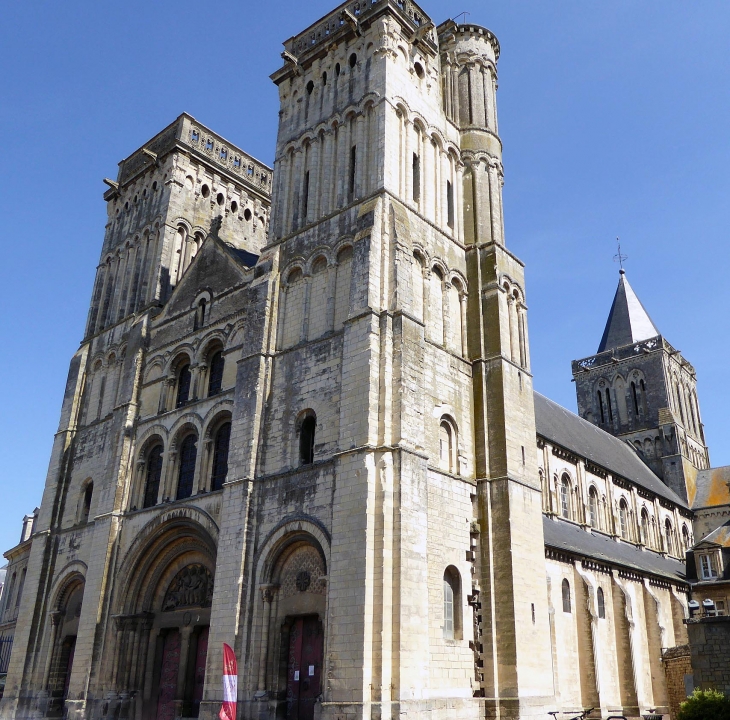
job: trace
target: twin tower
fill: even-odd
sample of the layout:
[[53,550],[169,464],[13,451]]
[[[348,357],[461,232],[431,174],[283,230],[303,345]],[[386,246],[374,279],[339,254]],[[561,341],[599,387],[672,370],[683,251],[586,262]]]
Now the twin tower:
[[[372,485],[360,504],[346,509],[373,526],[361,560],[363,581],[353,598],[330,585],[330,603],[344,603],[365,629],[363,657],[352,658],[352,636],[337,633],[327,640],[330,651],[353,660],[351,681],[332,677],[324,708],[339,713],[338,699],[353,691],[373,715],[394,717],[400,713],[512,718],[543,714],[551,702],[552,682],[541,513],[523,265],[505,246],[502,196],[503,172],[496,104],[498,41],[483,27],[449,21],[438,27],[410,0],[351,1],[285,43],[284,66],[271,76],[279,90],[281,104],[269,242],[279,246],[284,309],[278,348],[285,349],[307,339],[308,329],[326,309],[312,261],[323,246],[336,251],[343,238],[351,240],[357,268],[342,359],[341,452],[350,453],[353,477],[371,477]],[[444,631],[445,595],[461,605],[455,631]],[[330,577],[344,570],[333,562]]]

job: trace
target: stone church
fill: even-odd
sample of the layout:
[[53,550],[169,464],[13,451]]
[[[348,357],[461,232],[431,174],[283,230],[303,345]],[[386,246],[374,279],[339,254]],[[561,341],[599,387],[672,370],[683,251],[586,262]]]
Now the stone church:
[[282,66],[272,76],[282,103],[273,171],[185,113],[123,161],[105,193],[108,219],[84,336],[71,364],[39,515],[24,546],[23,601],[18,594],[13,646],[0,718],[216,718],[222,698],[222,643],[232,645],[238,660],[238,717],[248,720],[549,718],[548,711],[594,707],[594,718],[668,707],[660,649],[684,642],[687,599],[684,553],[693,543],[692,507],[698,473],[709,467],[692,367],[660,334],[622,273],[598,353],[573,363],[580,417],[532,391],[524,265],[505,243],[501,153],[496,104],[498,41],[485,27],[449,21],[438,26],[411,0],[350,0],[285,43]]

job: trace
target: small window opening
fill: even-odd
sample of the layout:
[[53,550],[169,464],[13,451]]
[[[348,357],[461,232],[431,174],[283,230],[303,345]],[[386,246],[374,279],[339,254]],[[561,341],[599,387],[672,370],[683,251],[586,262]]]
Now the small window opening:
[[314,455],[314,450],[316,423],[316,418],[312,415],[305,417],[302,422],[300,432],[300,465],[308,465],[313,463]]
[[419,203],[421,194],[420,165],[420,158],[418,154],[414,152],[412,162],[413,197],[413,202]]
[[205,198],[209,197],[210,193],[210,189],[208,185],[204,183],[201,187],[201,193],[203,197],[204,198]]
[[451,182],[447,180],[446,186],[447,190],[447,224],[449,228],[454,229],[454,202],[453,187]]
[[341,68],[340,63],[336,63],[335,68],[335,74],[338,78],[341,72]]
[[613,416],[609,390],[610,389],[606,388],[605,393],[606,399],[606,403],[608,411],[609,422],[613,423]]
[[605,418],[603,398],[601,391],[599,390],[597,393],[600,412],[601,423],[605,423]]
[[589,523],[592,528],[598,528],[599,523],[598,520],[599,516],[598,507],[598,496],[594,487],[591,487],[589,491],[589,508],[588,506],[589,514]]
[[198,142],[199,140],[199,133],[197,130],[193,130],[191,134],[192,141],[194,142]]
[[246,208],[243,215],[244,216],[244,220],[248,222],[252,219],[252,214],[250,209]]
[[423,79],[425,75],[424,69],[422,65],[418,62],[417,61],[414,65],[415,72],[419,79]]
[[352,53],[349,58],[349,64],[350,68],[354,68],[357,62],[357,55],[354,53]]
[[309,96],[310,95],[311,95],[313,91],[314,87],[314,82],[310,80],[307,84],[306,86],[306,90]]
[[327,72],[324,72],[322,75],[322,82],[323,86],[326,86],[327,84]]
[[639,413],[639,406],[636,386],[635,382],[631,382],[632,395],[633,399],[635,414],[638,419]]
[[198,307],[197,318],[197,327],[203,327],[205,323],[206,313],[206,299],[202,298],[199,302]]
[[535,605],[534,603],[533,603],[531,603],[531,612],[533,626],[536,622]]
[[179,408],[188,403],[191,384],[191,373],[189,364],[184,364],[180,370],[178,376],[178,384],[176,402],[176,407]]
[[82,523],[87,523],[89,518],[91,503],[93,492],[93,482],[89,482],[85,488],[82,506],[81,517],[80,519]]
[[154,181],[152,184],[152,190],[155,191],[156,191],[158,186],[157,181]]
[[526,463],[525,448],[524,446],[521,446],[522,464],[524,467]]
[[232,201],[231,204],[231,212],[235,214],[238,210],[238,204],[236,201]]
[[207,139],[205,145],[205,149],[208,150],[212,150],[214,145],[212,139]]
[[605,619],[606,615],[605,607],[605,603],[604,592],[600,586],[597,590],[597,603],[598,617],[601,619]]
[[619,516],[620,534],[623,539],[628,539],[629,534],[628,523],[628,507],[625,500],[622,499],[619,506]]
[[222,388],[222,384],[225,361],[222,351],[218,351],[211,357],[210,365],[208,387],[208,396],[211,397],[220,393]]
[[216,199],[218,205],[221,206],[225,203],[225,197],[223,193],[218,193]]
[[306,222],[308,215],[309,190],[310,180],[310,172],[306,171],[304,180],[303,201],[302,218]]
[[567,579],[563,579],[562,584],[562,607],[564,613],[572,613],[571,602],[571,597],[570,584]]
[[350,163],[349,186],[349,191],[350,197],[354,196],[355,188],[356,165],[357,161],[357,146],[352,146],[350,156]]

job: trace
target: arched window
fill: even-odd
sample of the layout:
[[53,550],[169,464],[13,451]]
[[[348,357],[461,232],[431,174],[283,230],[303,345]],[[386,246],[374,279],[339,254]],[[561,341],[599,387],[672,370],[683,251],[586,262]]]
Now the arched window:
[[622,498],[619,505],[619,514],[620,534],[623,539],[628,539],[629,535],[629,531],[628,506],[625,500]]
[[312,413],[306,416],[301,422],[299,444],[299,457],[301,465],[308,465],[313,463],[314,454],[316,423],[316,416]]
[[597,605],[598,617],[601,619],[605,619],[606,615],[605,610],[605,603],[604,592],[600,586],[597,590]]
[[199,301],[196,316],[196,329],[204,326],[206,317],[207,301],[204,297]]
[[563,475],[560,484],[560,492],[561,516],[567,519],[571,519],[570,490],[570,481],[568,475]]
[[439,430],[439,466],[444,470],[451,473],[456,473],[456,428],[449,418],[443,417],[440,423]]
[[189,497],[192,495],[197,453],[197,436],[193,434],[189,434],[183,439],[180,449],[180,453],[178,479],[178,484],[176,498],[181,499]]
[[211,491],[215,491],[221,489],[226,479],[228,468],[228,459],[231,428],[231,422],[226,422],[220,427],[216,433],[214,443],[213,464],[211,476]]
[[80,514],[80,523],[87,523],[89,518],[91,503],[93,492],[93,482],[89,482],[85,487],[82,502]]
[[589,490],[588,507],[589,523],[592,528],[598,529],[600,524],[599,519],[599,505],[598,494],[595,487],[591,486]]
[[666,552],[671,555],[675,554],[675,551],[673,539],[673,530],[672,525],[669,519],[665,519],[665,532],[666,548]]
[[570,584],[567,579],[563,579],[562,584],[562,605],[564,613],[572,613],[571,602],[571,597]]
[[682,537],[683,551],[687,551],[690,545],[690,538],[688,529],[686,524],[683,524],[682,529]]
[[650,544],[649,518],[647,510],[643,507],[641,514],[641,540],[643,544],[649,546]]
[[443,603],[444,613],[443,636],[446,639],[461,639],[460,594],[460,576],[457,569],[450,565],[444,572],[443,581]]
[[208,383],[208,396],[210,397],[220,393],[222,387],[224,367],[225,367],[225,360],[221,351],[217,351],[211,358],[210,363]]
[[187,362],[178,370],[176,401],[176,407],[179,408],[187,404],[189,399],[191,384],[191,375],[190,366]]
[[146,508],[151,507],[157,504],[161,475],[163,459],[162,454],[163,449],[161,445],[156,445],[149,453],[147,457],[146,464],[145,492],[144,496],[143,507]]

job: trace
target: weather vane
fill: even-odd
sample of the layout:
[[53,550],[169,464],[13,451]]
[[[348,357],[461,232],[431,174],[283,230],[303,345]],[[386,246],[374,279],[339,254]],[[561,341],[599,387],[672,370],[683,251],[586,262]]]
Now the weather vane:
[[620,266],[620,272],[623,273],[625,272],[623,268],[623,262],[628,259],[627,255],[621,253],[621,249],[619,237],[616,238],[617,244],[618,252],[613,258],[614,262],[619,262]]

